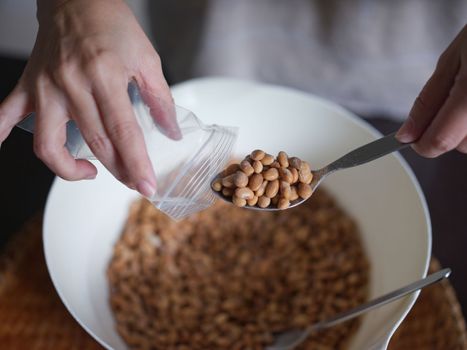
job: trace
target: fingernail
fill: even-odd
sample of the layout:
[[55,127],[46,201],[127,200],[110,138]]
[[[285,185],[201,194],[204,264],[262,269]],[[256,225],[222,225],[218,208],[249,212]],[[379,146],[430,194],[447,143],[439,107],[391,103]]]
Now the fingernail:
[[148,182],[144,180],[143,180],[139,182],[138,183],[136,186],[137,191],[144,196],[148,198],[150,198],[154,196],[155,194],[155,187]]
[[409,118],[402,126],[396,134],[395,136],[397,140],[403,143],[406,143],[414,141],[414,138],[412,134],[413,128],[413,121],[409,116]]
[[92,180],[96,178],[97,174],[98,173],[92,173],[88,175],[84,178],[87,180]]
[[406,143],[411,142],[411,137],[408,133],[401,129],[396,133],[396,135],[395,136],[398,141],[402,143]]
[[[162,124],[157,124],[157,125],[163,134],[172,139],[176,141],[181,140],[182,138],[182,134],[179,125],[178,126],[176,115],[174,110],[174,116],[167,120],[167,122]],[[170,114],[172,113],[170,112],[166,112]]]
[[177,141],[182,139],[182,134],[180,129],[177,124],[169,129],[167,129],[167,132],[172,139]]

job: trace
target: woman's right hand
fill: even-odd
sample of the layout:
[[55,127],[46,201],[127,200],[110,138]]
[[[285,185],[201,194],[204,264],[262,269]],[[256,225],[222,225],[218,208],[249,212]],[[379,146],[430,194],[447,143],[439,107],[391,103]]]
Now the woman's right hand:
[[398,132],[396,136],[400,141],[405,143],[414,142],[413,148],[421,155],[429,158],[433,158],[455,149],[467,155],[467,24],[441,56],[434,72],[415,101],[408,118]]
[[34,140],[35,154],[57,175],[68,180],[93,179],[97,173],[95,166],[87,160],[74,160],[64,146],[66,139],[66,123],[70,118],[75,121],[92,152],[116,178],[147,197],[151,197],[155,193],[156,180],[145,146],[143,136],[135,117],[127,92],[128,83],[133,79],[137,82],[144,100],[149,106],[156,123],[172,138],[177,139],[181,137],[175,116],[173,101],[162,71],[159,57],[128,7],[123,0],[38,0],[39,31],[33,51],[23,74],[14,90],[0,105],[0,143],[4,141],[14,126],[29,112],[36,111],[36,122]]

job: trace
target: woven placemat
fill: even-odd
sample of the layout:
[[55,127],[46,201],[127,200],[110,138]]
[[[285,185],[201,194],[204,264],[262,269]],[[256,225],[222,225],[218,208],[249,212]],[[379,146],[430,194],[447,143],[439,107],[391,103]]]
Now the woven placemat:
[[[28,222],[21,231],[13,237],[5,249],[0,252],[0,350],[48,350],[75,349],[84,350],[103,349],[77,323],[66,310],[55,291],[47,271],[42,248],[41,225],[41,217],[38,216]],[[447,280],[424,290],[414,307],[391,341],[389,350],[467,350],[467,336],[465,322],[453,289]],[[439,263],[433,259],[430,270],[435,271],[440,268]]]

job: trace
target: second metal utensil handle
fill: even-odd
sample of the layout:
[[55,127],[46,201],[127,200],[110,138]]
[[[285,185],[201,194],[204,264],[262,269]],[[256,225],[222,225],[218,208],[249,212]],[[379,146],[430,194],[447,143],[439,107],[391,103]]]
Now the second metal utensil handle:
[[307,331],[310,332],[331,327],[356,317],[364,313],[387,304],[420,289],[437,282],[450,276],[451,271],[449,268],[445,268],[422,279],[391,292],[365,303],[355,308],[339,314],[327,320],[318,323],[309,327]]
[[338,170],[352,167],[366,163],[398,150],[400,150],[410,145],[410,143],[400,143],[395,137],[396,132],[386,136],[358,148],[348,153],[327,166],[326,167],[327,172],[332,172]]

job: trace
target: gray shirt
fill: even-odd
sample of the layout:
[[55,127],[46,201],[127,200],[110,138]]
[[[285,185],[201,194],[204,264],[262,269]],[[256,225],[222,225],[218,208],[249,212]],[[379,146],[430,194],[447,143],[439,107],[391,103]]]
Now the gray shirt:
[[171,79],[176,82],[195,77],[218,75],[250,79],[288,86],[313,93],[335,101],[364,116],[381,115],[404,118],[417,94],[433,70],[438,57],[467,21],[467,1],[463,0],[232,0],[161,0],[149,2],[153,36]]

